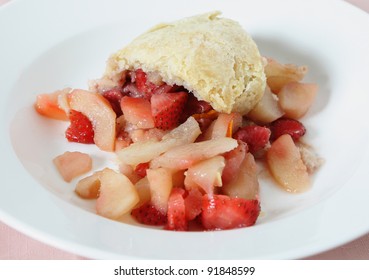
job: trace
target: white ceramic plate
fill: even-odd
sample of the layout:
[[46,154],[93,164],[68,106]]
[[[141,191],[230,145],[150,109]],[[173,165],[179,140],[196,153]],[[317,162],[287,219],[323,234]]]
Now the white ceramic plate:
[[[368,175],[366,171],[369,165],[368,144],[369,95],[367,88],[369,58],[368,15],[342,1],[209,1],[141,1],[95,0],[32,1],[18,0],[0,8],[1,113],[0,130],[1,151],[0,218],[6,223],[35,238],[59,248],[90,258],[230,259],[251,259],[300,258],[326,250],[351,240],[369,231]],[[96,168],[114,164],[114,155],[100,152],[95,147],[67,143],[62,135],[67,124],[42,118],[35,113],[32,107],[36,94],[49,92],[69,86],[87,88],[87,81],[102,74],[107,56],[156,23],[180,18],[213,10],[221,10],[224,15],[240,22],[256,40],[263,55],[273,57],[283,62],[308,65],[310,71],[305,81],[318,83],[320,88],[317,102],[303,121],[308,128],[307,141],[313,145],[326,162],[314,178],[313,188],[305,194],[295,195],[284,193],[267,178],[261,180],[262,216],[254,227],[220,232],[173,232],[136,226],[128,218],[125,223],[108,220],[94,214],[93,205],[76,197],[73,191],[73,184],[67,184],[62,181],[51,163],[53,157],[67,150],[85,151],[93,156]]]

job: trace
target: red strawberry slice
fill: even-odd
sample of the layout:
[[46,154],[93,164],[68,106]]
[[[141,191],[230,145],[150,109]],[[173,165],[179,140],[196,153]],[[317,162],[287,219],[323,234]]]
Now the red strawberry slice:
[[183,231],[189,230],[188,229],[188,222],[186,218],[185,203],[183,196],[185,192],[184,189],[178,188],[173,188],[168,200],[167,220],[167,224],[165,228],[168,230]]
[[188,96],[188,100],[184,109],[184,113],[183,116],[185,121],[189,116],[191,116],[195,114],[203,114],[213,109],[211,105],[207,102],[202,100],[198,100],[192,93],[189,93]]
[[145,98],[150,99],[151,96],[154,91],[157,87],[156,85],[152,83],[147,80],[147,76],[145,72],[141,69],[137,69],[135,72],[135,80],[138,91],[145,94]]
[[118,117],[123,114],[120,106],[120,102],[123,96],[123,94],[121,90],[117,88],[113,88],[104,92],[102,95],[108,100],[117,116]]
[[148,162],[144,162],[146,163],[141,163],[137,165],[134,171],[136,174],[142,178],[146,176],[147,174],[147,172],[146,172],[150,165],[150,163]]
[[152,95],[151,100],[151,109],[152,115],[154,119],[155,127],[161,129],[165,130],[172,129],[178,126],[180,117],[186,103],[188,94],[185,92],[177,92],[175,93],[164,93],[156,94]]
[[204,228],[209,230],[226,229],[230,229],[251,226],[255,224],[260,212],[260,205],[258,200],[248,200],[241,198],[233,198],[223,195],[212,195],[214,196],[203,195],[201,220]]
[[245,126],[241,128],[234,134],[233,138],[240,140],[244,142],[248,145],[249,151],[250,153],[254,154],[265,147],[269,140],[271,133],[270,129],[262,126],[254,125],[248,125],[250,126]]
[[271,136],[271,140],[273,141],[280,137],[281,135],[285,134],[289,134],[292,138],[294,141],[298,141],[306,132],[306,129],[302,123],[296,120],[287,118],[280,118],[270,124]]
[[186,196],[184,200],[185,206],[185,211],[186,219],[189,221],[194,220],[200,213],[201,215],[202,207],[202,196],[203,196],[199,189],[195,188],[188,191],[188,195]]
[[67,129],[65,134],[67,139],[71,142],[75,142],[87,144],[91,144],[94,143],[94,132],[93,127],[91,122],[85,115],[80,112],[74,110],[70,110],[69,117],[70,121],[70,125]]
[[141,206],[132,210],[131,214],[139,223],[147,225],[156,225],[156,226],[160,225],[164,225],[167,223],[167,219],[166,215],[163,215],[159,210],[149,203],[146,203]]
[[140,92],[146,92],[147,89],[146,88],[147,77],[145,72],[141,69],[137,69],[135,72],[135,81],[137,88]]

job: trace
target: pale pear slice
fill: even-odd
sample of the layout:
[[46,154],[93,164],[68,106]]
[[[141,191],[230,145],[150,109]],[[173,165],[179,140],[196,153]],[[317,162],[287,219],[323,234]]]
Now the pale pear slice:
[[65,90],[61,90],[51,93],[41,94],[37,95],[36,101],[34,105],[35,110],[41,115],[45,116],[46,117],[58,120],[67,120],[69,119],[67,114],[65,110],[60,105],[58,100]]
[[81,198],[88,199],[94,199],[98,198],[99,194],[100,186],[100,179],[99,177],[102,171],[97,171],[91,175],[82,179],[78,182],[76,186],[75,191]]
[[117,153],[119,160],[123,163],[132,165],[136,165],[140,163],[148,162],[169,150],[174,147],[194,142],[201,133],[200,127],[196,120],[192,116],[186,120],[187,121],[174,129],[164,136],[161,141],[153,140],[142,142],[134,143],[127,147],[120,150]]
[[181,170],[186,169],[198,162],[215,156],[229,151],[237,147],[239,143],[235,139],[227,137],[220,138],[199,142],[182,145],[171,149],[162,155],[152,160],[150,164],[151,168],[165,167],[177,170]]
[[149,183],[147,175],[146,177],[142,178],[137,182],[136,182],[135,186],[139,196],[139,201],[135,208],[137,208],[148,202],[150,202],[151,198],[150,184]]
[[65,181],[68,182],[72,181],[75,178],[85,173],[86,173],[92,169],[92,161],[91,157],[87,154],[79,152],[66,152],[54,158],[53,161],[57,169]]
[[168,201],[171,191],[173,187],[172,178],[172,173],[170,169],[164,168],[160,168],[156,169],[147,169],[147,177],[149,182],[151,197],[151,204],[158,210],[163,214],[167,214]]
[[135,187],[131,182],[125,175],[116,172],[109,168],[105,168],[99,176],[100,180],[100,193],[98,198],[96,202],[96,210],[98,214],[104,217],[111,219],[119,219],[123,215],[130,212],[139,201],[139,196]]
[[273,94],[268,86],[267,86],[265,90],[264,94],[262,98],[253,109],[249,112],[247,116],[252,120],[256,122],[267,123],[269,123],[281,117],[284,113],[282,109],[280,107],[278,103],[278,97],[274,94]]
[[296,119],[299,119],[305,115],[308,111],[313,103],[314,102],[318,87],[316,84],[308,83],[291,82],[282,87],[278,95],[279,100],[279,104],[282,109],[285,113],[285,117]]
[[91,122],[93,127],[94,133],[94,141],[97,147],[104,151],[114,151],[115,145],[116,123],[116,115],[108,101],[100,94],[87,91],[79,89],[74,89],[68,96],[70,109],[78,111],[85,115]]
[[266,154],[267,164],[272,175],[279,185],[285,190],[292,193],[298,193],[306,191],[310,186],[310,178],[306,167],[302,160],[300,152],[298,148],[289,134],[284,134],[274,141]]
[[259,185],[257,173],[257,168],[254,157],[251,153],[246,153],[245,157],[238,169],[238,175],[231,181],[223,186],[221,190],[223,194],[225,194],[231,197],[237,197],[247,199],[258,199],[259,191]]
[[302,80],[306,74],[308,70],[307,66],[299,66],[292,64],[282,64],[275,60],[270,58],[267,59],[267,64],[264,68],[267,79],[267,85],[271,88],[272,92],[277,93],[281,90],[282,87],[291,82],[297,82]]
[[242,123],[242,117],[240,114],[236,113],[227,114],[225,113],[221,113],[216,120],[213,121],[213,122],[201,137],[201,140],[207,140],[214,139],[227,136],[230,137],[232,136],[232,132],[236,131],[241,127]]
[[222,187],[222,173],[225,166],[225,161],[224,157],[220,156],[216,156],[211,158],[204,160],[192,166],[186,171],[185,176],[186,176],[184,182],[186,189],[190,190],[191,189],[200,187],[208,194],[214,194],[214,187]]

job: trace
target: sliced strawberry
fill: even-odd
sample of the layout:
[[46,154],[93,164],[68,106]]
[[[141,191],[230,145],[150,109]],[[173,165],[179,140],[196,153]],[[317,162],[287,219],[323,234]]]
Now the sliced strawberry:
[[94,143],[94,132],[93,127],[91,122],[85,115],[80,112],[74,110],[70,110],[69,117],[70,121],[70,125],[67,129],[65,134],[67,139],[71,142],[75,142],[87,144],[91,144]]
[[233,198],[223,195],[212,195],[214,196],[203,195],[201,220],[204,228],[209,230],[226,229],[230,229],[251,226],[255,224],[260,212],[260,205],[258,200],[248,200],[241,198]]
[[201,215],[202,207],[202,193],[196,188],[195,188],[188,191],[188,195],[186,196],[184,200],[185,206],[185,215],[187,220],[189,221],[194,220],[200,213]]
[[138,176],[142,177],[142,178],[146,176],[147,174],[146,172],[149,167],[150,167],[150,163],[148,162],[144,162],[146,163],[141,163],[137,165],[134,171]]
[[167,224],[165,228],[168,230],[183,231],[189,230],[188,229],[188,222],[186,218],[185,203],[183,196],[185,192],[184,189],[180,188],[173,188],[168,201],[167,220]]
[[135,72],[135,80],[138,91],[145,94],[145,98],[150,99],[154,91],[157,87],[156,85],[152,83],[147,80],[147,76],[145,72],[141,69],[137,69]]
[[256,125],[249,125],[241,128],[233,135],[233,138],[240,140],[244,142],[248,145],[249,151],[253,154],[264,148],[268,142],[271,134],[271,132],[269,128],[264,127]]
[[181,121],[185,121],[188,117],[193,115],[196,114],[203,114],[208,112],[213,109],[211,105],[207,102],[202,100],[198,100],[193,94],[194,93],[188,93],[188,100],[185,106],[182,117],[180,117],[184,119]]
[[188,106],[191,106],[193,109],[193,114],[202,114],[208,112],[213,109],[211,105],[207,102],[202,100],[197,100],[196,97],[193,97],[191,102],[188,103]]
[[[214,120],[216,120],[219,115],[219,113],[212,109],[212,110],[209,111],[205,113],[195,114],[192,115],[196,120],[199,124],[200,128],[202,132],[206,133],[207,129],[211,126],[213,126],[212,124]],[[202,135],[205,136],[205,135],[206,134]]]
[[137,69],[135,72],[135,80],[137,88],[140,92],[146,92],[146,87],[147,77],[145,72],[141,69]]
[[186,102],[188,94],[185,92],[178,92],[174,93],[166,93],[154,94],[151,98],[151,109],[152,115],[154,119],[155,127],[161,129],[165,130],[172,129],[178,126],[180,117]]
[[123,95],[122,91],[118,88],[113,88],[103,93],[102,95],[108,100],[117,116],[118,117],[123,114],[120,106],[120,102],[123,96]]
[[164,215],[152,205],[150,203],[146,203],[141,206],[132,210],[131,214],[139,223],[147,225],[164,225],[167,223],[167,219],[166,215]]
[[306,132],[306,129],[302,123],[296,120],[287,118],[280,118],[270,124],[271,136],[271,141],[273,141],[280,137],[281,135],[285,134],[289,134],[292,138],[294,141],[298,141]]
[[206,131],[210,126],[212,124],[213,120],[210,118],[202,117],[204,118],[198,118],[196,119],[199,124],[200,128],[200,129],[203,133],[206,132]]

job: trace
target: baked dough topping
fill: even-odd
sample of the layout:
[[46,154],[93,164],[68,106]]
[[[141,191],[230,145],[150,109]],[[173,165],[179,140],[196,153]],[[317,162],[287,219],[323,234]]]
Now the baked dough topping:
[[265,78],[262,58],[254,41],[236,21],[219,17],[220,12],[214,12],[183,19],[170,23],[157,25],[134,40],[128,45],[111,56],[108,63],[104,79],[115,81],[115,85],[121,81],[122,75],[125,71],[141,69],[146,73],[158,73],[164,82],[170,85],[176,85],[183,86],[200,100],[208,102],[216,111],[224,113],[236,112],[244,115],[250,111],[262,97],[265,87]]

